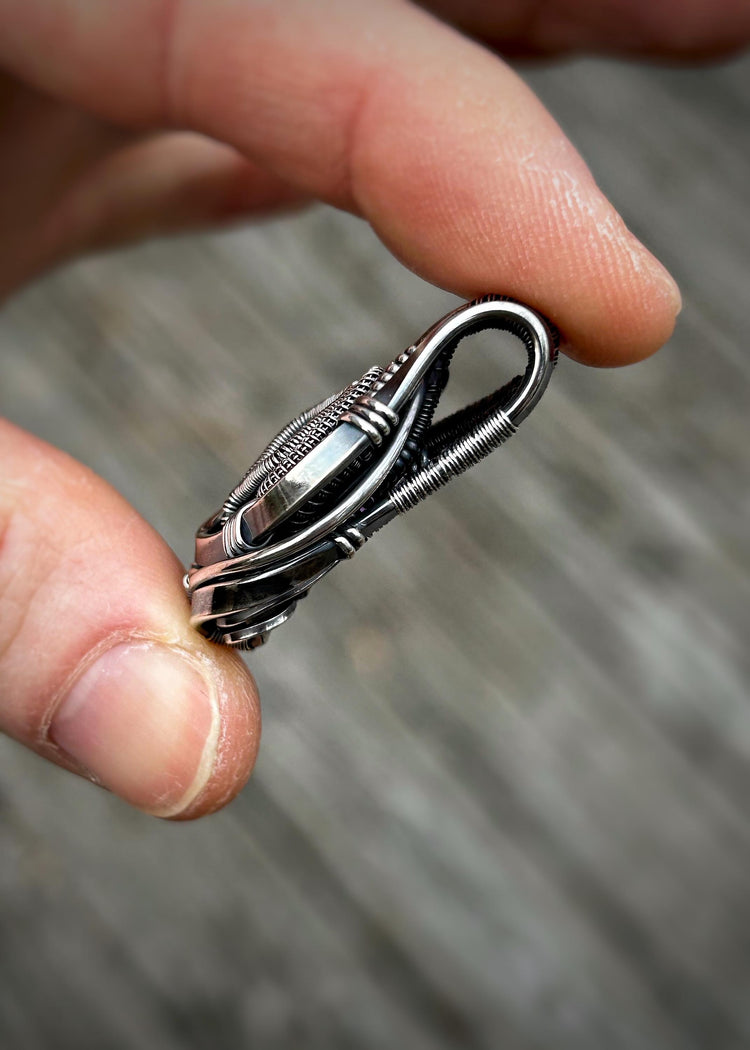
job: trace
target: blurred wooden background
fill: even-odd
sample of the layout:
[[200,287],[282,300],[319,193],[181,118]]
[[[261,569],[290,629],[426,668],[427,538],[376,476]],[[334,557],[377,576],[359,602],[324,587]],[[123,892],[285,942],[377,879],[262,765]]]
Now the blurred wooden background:
[[[0,1044],[5,1050],[355,1048],[531,1050],[723,1050],[750,1046],[750,537],[750,360],[747,347],[750,251],[750,60],[702,71],[662,70],[587,60],[530,72],[528,78],[575,141],[626,219],[678,276],[687,303],[673,342],[658,358],[623,372],[593,372],[563,360],[548,395],[513,443],[387,531],[319,587],[264,650],[250,657],[264,697],[264,741],[256,776],[229,811],[191,827],[159,824],[0,740]],[[318,209],[254,229],[160,243],[76,264],[21,294],[0,315],[0,406],[7,415],[82,459],[118,486],[188,561],[193,532],[275,430],[296,411],[398,351],[453,302],[403,271],[358,220]],[[490,364],[472,367],[463,354],[451,390],[461,399],[489,387]]]

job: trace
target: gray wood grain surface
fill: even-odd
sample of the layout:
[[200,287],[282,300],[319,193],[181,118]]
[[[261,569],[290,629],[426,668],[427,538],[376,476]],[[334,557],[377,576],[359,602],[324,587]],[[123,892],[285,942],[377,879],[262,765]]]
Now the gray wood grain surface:
[[[45,764],[7,740],[0,741],[0,1045],[8,1050],[235,1048],[491,1048],[495,1050],[731,1050],[750,1046],[750,537],[750,359],[747,346],[750,258],[750,60],[707,70],[662,70],[586,60],[528,73],[631,226],[673,268],[687,303],[672,344],[650,362],[620,372],[593,372],[564,360],[542,405],[503,451],[396,524],[314,591],[287,627],[251,659],[264,699],[264,742],[255,778],[228,811],[194,826],[165,826]],[[451,305],[451,298],[403,271],[361,222],[323,208],[251,229],[153,244],[70,266],[16,297],[0,315],[0,406],[7,415],[79,457],[119,487],[188,561],[193,532],[272,433],[296,411],[398,350]],[[451,388],[458,400],[487,387],[490,363],[464,359]]]

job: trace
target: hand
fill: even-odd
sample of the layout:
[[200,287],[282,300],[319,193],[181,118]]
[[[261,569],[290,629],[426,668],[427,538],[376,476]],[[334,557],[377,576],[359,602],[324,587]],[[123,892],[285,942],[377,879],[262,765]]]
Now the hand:
[[[396,255],[425,278],[467,296],[497,289],[530,303],[558,322],[572,354],[590,364],[622,364],[647,356],[669,337],[680,300],[674,281],[629,231],[596,186],[582,160],[534,96],[499,58],[424,11],[398,0],[281,0],[275,3],[241,0],[0,0],[0,49],[3,165],[0,174],[0,290],[6,293],[39,270],[77,252],[151,232],[214,223],[316,197],[364,216]],[[218,809],[243,785],[254,760],[260,732],[256,688],[237,655],[205,643],[188,625],[179,564],[157,535],[118,495],[81,465],[7,423],[0,423],[0,728],[50,760],[99,781],[137,807],[164,816],[188,818]],[[435,1],[432,7],[501,50],[550,53],[580,46],[690,56],[721,51],[750,37],[750,10],[743,0],[695,0],[652,5],[649,0]]]

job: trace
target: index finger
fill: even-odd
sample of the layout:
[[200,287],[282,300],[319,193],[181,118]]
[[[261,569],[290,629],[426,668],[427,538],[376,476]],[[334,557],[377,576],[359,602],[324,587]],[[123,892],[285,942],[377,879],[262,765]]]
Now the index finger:
[[629,230],[596,185],[584,162],[534,95],[502,60],[410,4],[393,0],[372,4],[362,0],[288,1],[281,5],[239,0],[114,0],[105,6],[90,0],[0,0],[0,60],[42,86],[114,120],[131,124],[187,126],[233,145],[306,193],[362,214],[399,259],[429,280],[466,296],[497,290],[528,302],[553,318],[578,358],[592,364],[624,364],[649,355],[670,337],[680,300],[675,282]]

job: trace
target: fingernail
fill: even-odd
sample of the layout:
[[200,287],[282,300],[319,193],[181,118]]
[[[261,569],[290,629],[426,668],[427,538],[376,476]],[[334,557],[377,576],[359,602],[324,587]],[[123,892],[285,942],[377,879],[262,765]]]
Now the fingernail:
[[207,783],[215,762],[218,734],[218,711],[215,693],[198,666],[183,652],[155,643],[139,642],[118,644],[103,653],[78,678],[55,712],[50,728],[50,738],[75,761],[90,771],[102,785],[137,807],[159,816],[175,816],[187,808]]

